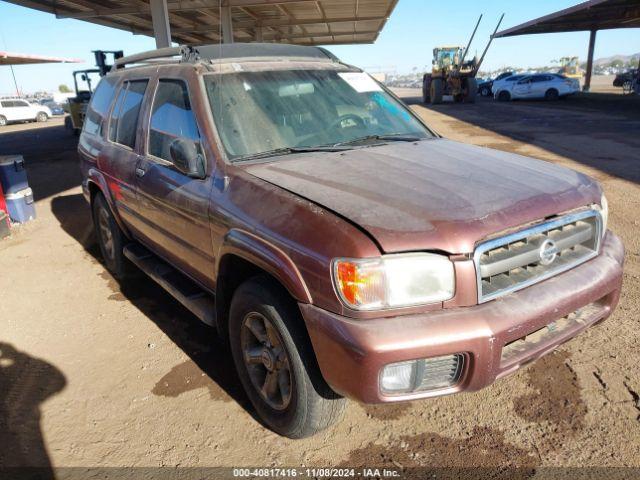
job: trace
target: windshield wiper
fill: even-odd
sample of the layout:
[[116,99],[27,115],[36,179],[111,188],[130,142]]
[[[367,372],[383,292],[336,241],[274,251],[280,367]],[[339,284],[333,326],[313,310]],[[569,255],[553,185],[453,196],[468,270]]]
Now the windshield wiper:
[[352,140],[341,142],[334,144],[334,146],[338,146],[349,145],[362,142],[365,142],[369,140],[394,141],[405,142],[414,142],[419,141],[424,139],[426,137],[420,137],[415,135],[405,134],[378,134],[376,135],[369,135],[357,138]]
[[234,162],[251,160],[265,158],[275,156],[298,153],[315,152],[332,152],[348,150],[349,148],[345,146],[335,145],[318,145],[320,146],[296,147],[283,147],[253,154],[246,155],[233,160]]

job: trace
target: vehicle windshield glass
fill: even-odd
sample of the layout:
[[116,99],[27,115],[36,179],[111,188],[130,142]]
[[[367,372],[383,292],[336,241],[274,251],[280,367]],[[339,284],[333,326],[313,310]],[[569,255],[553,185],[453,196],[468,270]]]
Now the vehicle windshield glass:
[[205,75],[205,83],[218,133],[230,160],[236,161],[274,151],[274,156],[284,149],[293,149],[334,146],[338,144],[348,144],[352,148],[361,143],[365,145],[384,143],[389,137],[422,139],[434,137],[403,105],[386,92],[369,76],[360,72],[341,72],[333,70],[287,70],[283,71],[242,72]]

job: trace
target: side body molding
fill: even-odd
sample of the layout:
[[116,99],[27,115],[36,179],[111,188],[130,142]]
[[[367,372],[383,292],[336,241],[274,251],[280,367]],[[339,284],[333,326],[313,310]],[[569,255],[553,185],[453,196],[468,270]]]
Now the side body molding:
[[217,271],[219,271],[221,259],[228,254],[233,254],[256,265],[269,273],[279,280],[282,284],[297,301],[304,303],[312,303],[311,295],[297,267],[285,252],[278,247],[251,233],[240,229],[232,229],[226,234],[217,259]]

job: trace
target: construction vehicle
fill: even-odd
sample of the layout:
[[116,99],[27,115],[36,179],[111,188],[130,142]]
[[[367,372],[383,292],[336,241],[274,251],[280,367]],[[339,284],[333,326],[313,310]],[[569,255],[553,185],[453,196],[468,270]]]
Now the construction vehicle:
[[563,57],[559,59],[560,68],[558,73],[567,77],[577,79],[578,81],[582,80],[584,73],[579,63],[579,59],[576,55],[572,57]]
[[466,47],[454,46],[444,46],[434,48],[433,53],[432,69],[431,73],[426,73],[423,78],[423,103],[441,104],[444,96],[451,96],[454,102],[475,102],[477,91],[476,76],[495,35],[504,17],[503,13],[480,59],[475,58],[465,61],[475,34],[482,19],[481,14]]
[[82,129],[87,108],[93,92],[92,83],[96,76],[101,77],[107,74],[111,67],[107,62],[107,55],[113,55],[113,61],[123,57],[123,51],[110,51],[98,50],[93,52],[95,56],[96,64],[96,68],[73,71],[75,96],[68,99],[68,111],[69,115],[65,117],[65,128],[71,131],[77,136]]

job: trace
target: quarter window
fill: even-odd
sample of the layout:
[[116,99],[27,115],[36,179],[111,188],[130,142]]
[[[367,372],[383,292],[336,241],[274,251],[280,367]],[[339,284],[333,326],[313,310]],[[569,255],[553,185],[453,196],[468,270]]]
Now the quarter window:
[[134,148],[135,144],[138,119],[142,102],[148,82],[146,79],[141,81],[129,81],[125,82],[118,95],[111,117],[109,131],[109,139],[119,144]]
[[85,117],[83,129],[84,133],[97,135],[101,135],[104,121],[113,99],[115,88],[116,79],[112,77],[108,78],[106,77],[101,80],[93,95]]
[[191,108],[188,92],[185,82],[178,80],[160,80],[155,96],[151,117],[149,132],[149,144],[148,148],[149,154],[171,162],[170,146],[173,141],[179,138],[188,139],[193,141],[198,152],[201,153],[200,138],[194,114]]

